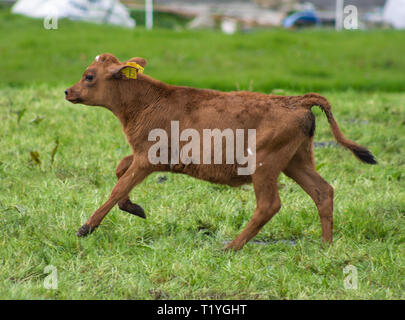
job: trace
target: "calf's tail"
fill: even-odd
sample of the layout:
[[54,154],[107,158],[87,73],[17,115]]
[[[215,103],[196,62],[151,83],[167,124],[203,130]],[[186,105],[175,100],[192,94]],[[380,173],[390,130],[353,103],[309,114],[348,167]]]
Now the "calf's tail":
[[318,94],[314,93],[310,93],[303,96],[302,102],[302,106],[310,109],[314,106],[318,106],[322,109],[326,116],[330,125],[330,128],[334,137],[338,143],[348,149],[361,161],[365,163],[372,164],[377,164],[376,160],[370,151],[366,148],[346,138],[345,138],[333,116],[330,104],[326,98]]

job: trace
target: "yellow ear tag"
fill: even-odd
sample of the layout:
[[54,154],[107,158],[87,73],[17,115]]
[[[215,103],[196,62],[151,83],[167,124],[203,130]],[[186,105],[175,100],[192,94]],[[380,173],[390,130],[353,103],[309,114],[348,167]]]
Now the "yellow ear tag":
[[[125,75],[128,78],[132,79],[136,79],[137,77],[138,72],[143,73],[144,68],[138,64],[134,62],[127,62],[126,65],[131,67],[125,68],[121,70],[121,73]],[[131,68],[132,66],[134,68]]]

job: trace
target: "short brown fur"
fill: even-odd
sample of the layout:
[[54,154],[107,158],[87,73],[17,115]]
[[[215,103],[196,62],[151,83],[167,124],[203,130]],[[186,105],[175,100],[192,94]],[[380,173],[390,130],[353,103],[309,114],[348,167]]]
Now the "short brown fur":
[[[106,107],[120,120],[123,130],[132,149],[132,154],[122,159],[116,170],[118,181],[109,198],[89,219],[78,231],[77,236],[84,236],[93,231],[116,203],[123,210],[141,217],[145,217],[143,209],[129,200],[129,192],[150,174],[157,171],[168,171],[185,174],[211,182],[236,186],[253,182],[257,205],[253,216],[241,234],[228,244],[227,249],[240,249],[282,208],[277,188],[277,180],[281,171],[294,180],[311,196],[319,211],[322,230],[322,239],[326,242],[332,242],[333,216],[333,189],[315,170],[313,151],[313,138],[315,127],[315,118],[310,110],[314,106],[320,106],[327,116],[333,135],[339,143],[351,151],[363,162],[374,164],[376,160],[367,149],[345,138],[339,128],[334,118],[328,101],[318,94],[312,93],[301,96],[280,96],[249,92],[228,92],[169,85],[138,72],[138,79],[128,79],[120,72],[126,65],[110,54],[103,54],[90,65],[79,82],[64,92],[68,101],[89,105]],[[180,129],[192,128],[201,133],[203,129],[256,129],[256,171],[251,175],[237,175],[237,165],[223,164],[151,164],[148,159],[148,151],[154,142],[148,140],[149,131],[156,128],[164,129],[168,133],[170,142],[170,125],[173,120],[179,121]],[[130,61],[146,67],[146,59],[133,57]]]

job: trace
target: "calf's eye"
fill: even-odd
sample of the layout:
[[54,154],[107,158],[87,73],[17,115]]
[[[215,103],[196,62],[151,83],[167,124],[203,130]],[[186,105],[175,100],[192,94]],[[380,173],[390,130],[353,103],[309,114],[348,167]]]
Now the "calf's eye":
[[86,81],[91,82],[92,81],[94,77],[91,75],[86,75],[85,78]]

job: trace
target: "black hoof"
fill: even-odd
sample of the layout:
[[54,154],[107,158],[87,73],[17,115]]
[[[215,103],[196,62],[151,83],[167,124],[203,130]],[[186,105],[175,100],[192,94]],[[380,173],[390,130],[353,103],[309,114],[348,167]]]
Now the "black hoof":
[[90,229],[92,228],[88,225],[84,224],[77,232],[76,235],[79,237],[84,237],[91,233],[94,229]]
[[146,219],[146,216],[144,211],[142,207],[129,201],[128,201],[121,205],[119,206],[121,210],[125,211],[129,213],[137,216],[141,218]]

